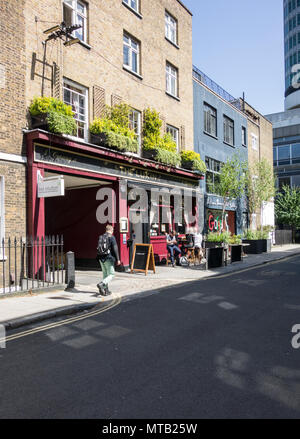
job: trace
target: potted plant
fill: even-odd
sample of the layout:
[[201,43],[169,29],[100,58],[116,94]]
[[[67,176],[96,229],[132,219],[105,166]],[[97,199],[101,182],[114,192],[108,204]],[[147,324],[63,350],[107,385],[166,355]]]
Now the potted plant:
[[77,126],[71,106],[67,105],[63,102],[55,98],[47,97],[35,97],[29,107],[29,112],[31,116],[31,124],[32,128],[40,128],[55,133],[73,135],[76,133]]
[[249,244],[246,246],[244,246],[244,253],[249,254],[259,254],[263,253],[265,247],[264,246],[264,239],[261,232],[259,231],[255,231],[247,230],[242,241],[244,245],[245,244]]
[[181,154],[182,167],[186,169],[201,173],[201,174],[205,174],[206,172],[206,167],[205,163],[201,160],[200,155],[194,151],[182,151]]
[[181,165],[181,158],[177,151],[177,145],[170,134],[161,135],[161,131],[162,122],[157,111],[149,109],[145,109],[143,131],[143,157],[149,159],[156,161],[169,166],[177,167]]
[[229,240],[230,235],[231,234],[227,232],[219,233],[212,232],[207,235],[205,242],[206,254],[207,264],[207,268],[216,268],[224,265],[225,258],[224,257],[224,253],[227,248]]
[[241,235],[231,235],[231,236],[229,239],[230,259],[231,264],[232,263],[235,262],[242,261],[242,242]]

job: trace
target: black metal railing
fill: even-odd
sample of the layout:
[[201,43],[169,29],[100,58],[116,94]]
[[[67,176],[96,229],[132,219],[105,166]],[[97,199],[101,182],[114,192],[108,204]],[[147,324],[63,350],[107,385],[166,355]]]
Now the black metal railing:
[[14,238],[2,239],[0,261],[0,294],[5,294],[30,291],[38,289],[51,287],[54,285],[59,285],[64,284],[65,258],[63,250],[63,236],[57,236]]
[[275,244],[277,245],[284,246],[282,245],[292,244],[293,242],[293,235],[292,230],[276,230],[275,233]]

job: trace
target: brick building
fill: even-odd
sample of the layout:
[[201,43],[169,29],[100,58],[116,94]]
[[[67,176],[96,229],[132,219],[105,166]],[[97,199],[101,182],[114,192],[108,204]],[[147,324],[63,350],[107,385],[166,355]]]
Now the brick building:
[[[193,149],[193,90],[191,77],[192,65],[192,15],[180,0],[156,0],[149,2],[142,0],[114,0],[109,2],[102,0],[13,0],[9,2],[0,0],[0,12],[4,24],[1,28],[0,81],[1,102],[0,121],[0,152],[1,198],[3,207],[1,211],[1,231],[7,236],[15,234],[23,237],[26,233],[35,236],[60,233],[65,235],[65,251],[73,250],[81,261],[94,260],[95,239],[104,229],[96,220],[98,187],[109,186],[115,190],[117,201],[116,224],[123,218],[128,218],[129,203],[123,191],[138,183],[148,191],[151,186],[199,190],[199,176],[184,170],[162,166],[145,159],[112,152],[91,143],[89,125],[95,117],[101,116],[105,106],[125,102],[132,108],[131,122],[140,141],[142,133],[143,112],[147,107],[156,108],[163,122],[161,131],[170,133],[176,142],[178,150]],[[53,135],[38,129],[32,129],[27,110],[34,96],[54,96],[76,107],[77,136],[72,137]],[[64,175],[66,196],[49,199],[37,197],[38,178]],[[166,252],[165,243],[159,239],[166,227],[156,234],[142,227],[134,232],[137,242],[154,242],[159,260]],[[59,38],[46,41],[62,21],[68,26],[75,24],[82,25],[72,35],[80,40],[77,44],[67,45]],[[116,231],[124,266],[130,261],[127,243],[133,232],[129,224],[128,231]]]

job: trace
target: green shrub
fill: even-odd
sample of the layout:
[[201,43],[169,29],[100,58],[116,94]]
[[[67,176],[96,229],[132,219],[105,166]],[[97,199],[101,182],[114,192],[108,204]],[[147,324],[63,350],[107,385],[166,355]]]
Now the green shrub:
[[161,135],[160,131],[162,126],[162,121],[159,116],[159,114],[156,110],[148,108],[144,112],[143,133],[144,138],[147,138],[158,139]]
[[50,111],[54,111],[61,114],[72,117],[74,116],[71,106],[65,104],[64,102],[52,97],[35,97],[29,107],[29,111],[32,116],[36,116],[42,114],[49,113]]
[[129,115],[131,108],[130,106],[124,103],[123,103],[113,106],[108,106],[107,104],[105,111],[104,118],[110,120],[119,128],[121,128],[128,129],[129,121]]
[[206,240],[209,242],[220,243],[218,244],[225,243],[225,244],[229,243],[230,237],[230,233],[228,232],[219,233],[217,232],[210,232],[207,236]]
[[241,239],[241,235],[231,235],[229,239],[229,244],[236,245],[240,245],[242,240]]
[[206,167],[205,163],[201,160],[200,154],[199,154],[194,151],[183,151],[181,152],[181,156],[183,167],[184,167],[185,162],[192,162],[192,168],[194,171],[198,171],[201,173],[205,174],[207,170]]
[[161,163],[172,166],[177,167],[175,166],[180,166],[181,162],[181,159],[179,154],[166,150],[157,147],[156,151],[155,160]]
[[244,232],[244,239],[249,240],[257,240],[268,239],[269,234],[268,232],[263,230],[264,231],[258,230],[254,231],[250,230],[247,230],[245,234]]
[[77,130],[77,125],[75,120],[72,116],[68,116],[58,112],[52,110],[48,112],[47,118],[47,122],[49,126],[49,131],[53,133],[62,134],[75,135]]
[[121,134],[115,133],[111,131],[106,133],[105,133],[107,137],[106,146],[117,149],[120,151],[124,152],[124,151],[136,153],[138,152],[138,143],[136,139],[131,139]]

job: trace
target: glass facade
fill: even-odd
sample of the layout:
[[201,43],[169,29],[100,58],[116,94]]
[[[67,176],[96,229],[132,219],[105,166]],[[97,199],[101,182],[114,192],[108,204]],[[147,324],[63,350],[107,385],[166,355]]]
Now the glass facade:
[[[284,37],[285,59],[285,89],[289,94],[293,92],[293,85],[300,84],[300,0],[284,0]],[[299,89],[296,86],[295,91]]]

